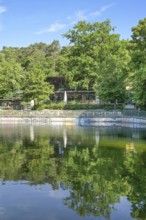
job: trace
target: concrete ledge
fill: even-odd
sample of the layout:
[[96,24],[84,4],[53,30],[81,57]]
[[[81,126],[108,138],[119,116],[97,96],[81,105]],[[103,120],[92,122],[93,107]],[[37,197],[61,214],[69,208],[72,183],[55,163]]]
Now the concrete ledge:
[[133,127],[146,127],[146,118],[142,118],[128,117],[122,117],[120,118],[80,118],[76,119],[78,123],[77,124],[81,126],[92,126],[90,125],[99,126],[116,126]]
[[146,119],[142,118],[129,118],[131,117],[125,118],[102,118],[64,118],[54,117],[50,118],[46,117],[23,117],[17,116],[19,117],[12,116],[8,116],[6,117],[0,117],[0,123],[48,123],[67,124],[71,125],[88,126],[92,126],[90,125],[99,126],[119,126],[134,127],[132,126],[138,127],[141,125],[142,127],[146,127]]
[[0,110],[0,117],[6,117],[10,116],[21,117],[37,117],[58,118],[80,118],[78,117],[84,118],[88,117],[92,118],[99,117],[120,117],[122,116],[122,112],[118,111],[114,111],[96,110],[45,110],[39,111],[21,110]]
[[93,124],[97,126],[110,124],[111,125],[125,125],[129,126],[137,125],[146,126],[146,117],[132,117],[124,116],[121,111],[116,111],[94,110],[54,110],[32,111],[25,111],[5,110],[6,111],[2,110],[0,112],[0,123],[18,123],[22,122],[27,123],[55,123],[70,124],[74,124],[82,126],[85,126]]

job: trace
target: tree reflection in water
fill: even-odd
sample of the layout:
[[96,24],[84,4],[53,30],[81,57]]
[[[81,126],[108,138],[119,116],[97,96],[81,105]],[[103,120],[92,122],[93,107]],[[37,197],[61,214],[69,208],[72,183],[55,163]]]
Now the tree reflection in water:
[[[74,130],[62,129],[58,130],[55,134],[53,128],[39,129],[31,126],[30,129],[16,129],[17,133],[8,128],[12,131],[8,133],[1,132],[0,139],[1,143],[0,148],[0,177],[3,182],[13,180],[15,181],[26,180],[32,185],[37,184],[51,184],[53,189],[58,189],[69,190],[69,196],[64,199],[64,204],[75,211],[82,216],[102,216],[109,220],[111,215],[111,214],[115,207],[115,203],[120,203],[121,196],[126,196],[132,205],[131,210],[131,216],[140,220],[146,219],[146,152],[145,141],[136,140],[132,140],[134,150],[127,148],[127,144],[131,143],[131,139],[109,135],[103,135],[100,130],[92,133],[91,131],[85,129],[80,133],[74,133]],[[87,137],[87,131],[91,132]],[[100,136],[97,138],[97,133]]]

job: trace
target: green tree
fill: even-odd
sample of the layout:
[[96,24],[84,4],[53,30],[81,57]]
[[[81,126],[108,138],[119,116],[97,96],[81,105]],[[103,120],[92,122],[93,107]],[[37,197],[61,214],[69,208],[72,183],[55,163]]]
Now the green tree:
[[0,52],[0,97],[3,98],[11,98],[14,96],[17,91],[21,89],[21,83],[22,83],[25,72],[20,63],[18,63],[14,56],[11,54],[11,50],[7,49],[7,53],[3,52],[4,51]]
[[68,70],[67,77],[69,80],[72,87],[79,88],[85,88],[87,89],[92,86],[101,99],[107,101],[113,102],[117,99],[119,101],[123,101],[126,97],[126,91],[125,80],[127,76],[127,67],[129,61],[129,57],[128,50],[126,50],[126,44],[124,41],[120,41],[119,36],[120,35],[114,34],[114,29],[111,25],[109,19],[103,22],[87,23],[85,21],[81,21],[76,25],[75,25],[73,30],[69,30],[64,36],[70,40],[71,46],[70,52],[68,56]]
[[18,51],[18,58],[22,66],[27,70],[31,64],[31,62],[35,62],[36,66],[41,68],[46,75],[46,76],[50,76],[59,75],[59,71],[60,72],[57,64],[58,60],[58,58],[61,48],[59,42],[60,41],[54,40],[51,44],[47,44],[43,43],[42,42],[33,44],[25,48],[20,48]]
[[32,65],[38,67],[36,68],[40,68],[46,75],[48,74],[48,70],[50,66],[50,64],[47,59],[48,51],[49,46],[46,44],[41,43],[37,43],[32,45],[31,45],[28,47],[24,48],[20,48],[19,51],[19,61],[25,70],[29,70]]
[[146,94],[145,90],[146,86],[146,18],[143,18],[145,19],[139,21],[137,26],[133,27],[132,30],[131,50],[131,55],[132,59],[131,66],[131,70],[132,74],[131,75],[132,89],[134,93],[134,100],[137,106],[141,107],[146,109]]
[[51,62],[51,66],[50,71],[51,71],[51,75],[58,75],[56,66],[59,52],[60,52],[60,46],[59,41],[55,40],[50,44],[49,50],[50,54],[50,58],[49,56]]
[[66,82],[67,81],[68,67],[68,56],[70,52],[70,48],[72,47],[69,46],[66,46],[62,47],[62,48],[58,54],[57,58],[56,59],[56,73],[58,73],[58,75],[63,76],[67,77],[66,78]]
[[26,75],[24,89],[23,96],[26,101],[29,101],[34,100],[34,109],[35,109],[43,105],[45,101],[49,100],[50,93],[51,94],[53,94],[53,86],[46,82],[46,78],[45,75],[41,69],[38,69],[35,67],[31,68],[30,68]]

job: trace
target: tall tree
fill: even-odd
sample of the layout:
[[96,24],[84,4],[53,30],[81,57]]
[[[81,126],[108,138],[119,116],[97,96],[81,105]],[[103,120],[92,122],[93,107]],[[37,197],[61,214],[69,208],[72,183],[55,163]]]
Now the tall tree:
[[35,66],[30,68],[26,75],[24,87],[24,91],[23,96],[26,101],[29,101],[34,100],[34,109],[35,109],[43,104],[45,100],[46,101],[49,100],[50,93],[51,94],[53,94],[53,86],[46,82],[46,78],[44,72],[40,69]]
[[50,58],[49,56],[51,62],[49,63],[51,64],[50,69],[51,75],[58,75],[57,70],[57,63],[58,55],[60,51],[61,48],[60,47],[59,41],[55,40],[50,44],[49,50],[50,54]]
[[114,29],[111,25],[109,19],[103,22],[87,23],[85,21],[81,21],[76,25],[75,25],[73,30],[69,30],[64,36],[70,40],[71,46],[70,52],[68,56],[68,71],[67,78],[69,79],[71,86],[79,88],[88,88],[92,86],[101,99],[107,101],[113,102],[116,100],[120,101],[124,101],[126,96],[125,81],[127,74],[127,65],[129,61],[129,56],[125,46],[125,43],[120,41],[119,35],[113,33]]
[[[69,46],[66,46],[62,47],[62,48],[59,53],[56,60],[56,71],[59,75],[64,76],[66,77],[68,72],[68,56],[70,52],[71,47]],[[67,82],[67,77],[66,80]]]
[[137,26],[133,27],[132,30],[132,37],[131,44],[132,58],[131,67],[132,75],[131,80],[132,78],[132,89],[134,92],[134,98],[135,102],[137,105],[138,106],[146,109],[146,91],[145,93],[146,87],[146,18],[143,18],[145,19],[139,21]]
[[24,72],[24,71],[20,64],[16,61],[15,57],[10,49],[7,49],[7,52],[5,51],[0,52],[0,97],[3,98],[12,98],[17,91],[21,89],[21,84],[23,80]]

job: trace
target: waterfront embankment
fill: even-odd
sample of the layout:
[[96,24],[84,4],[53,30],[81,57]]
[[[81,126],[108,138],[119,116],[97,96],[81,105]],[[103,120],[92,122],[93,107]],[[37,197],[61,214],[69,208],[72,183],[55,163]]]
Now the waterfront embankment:
[[133,111],[125,111],[115,110],[111,111],[101,110],[97,109],[99,110],[43,110],[39,111],[23,110],[1,110],[0,113],[0,123],[18,123],[22,122],[29,123],[57,123],[72,124],[77,124],[83,126],[85,126],[93,124],[98,126],[103,125],[114,125],[133,126],[137,126],[141,125],[142,127],[146,127],[146,112],[138,111],[137,110]]

